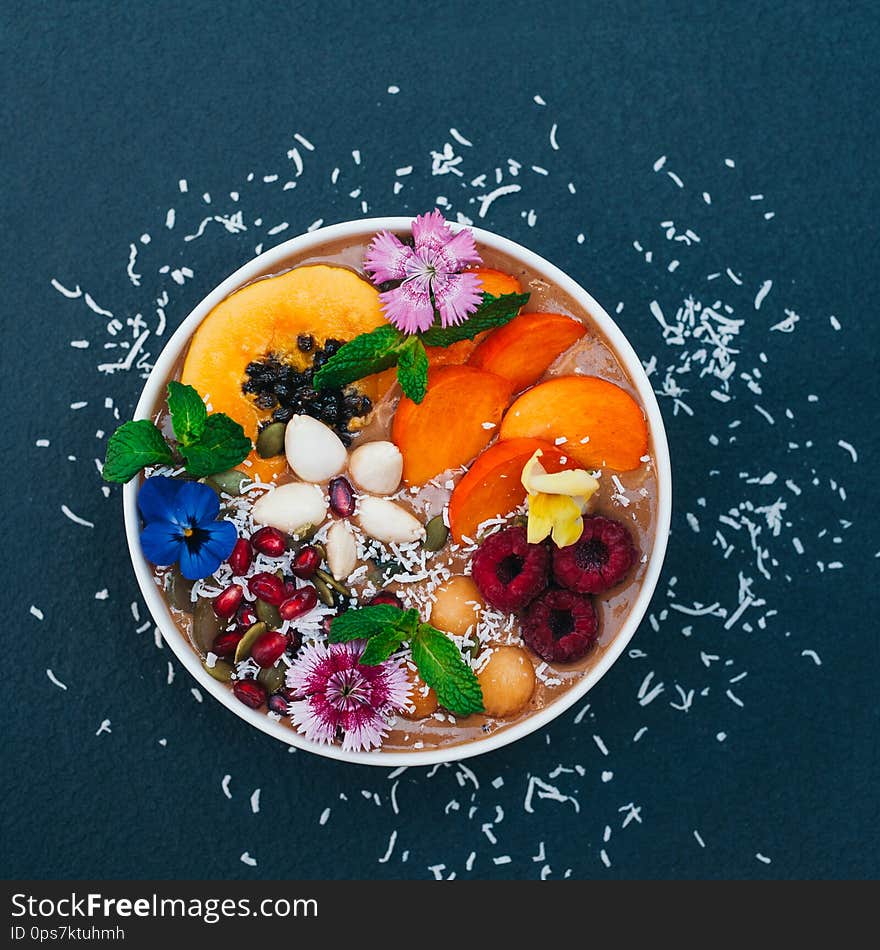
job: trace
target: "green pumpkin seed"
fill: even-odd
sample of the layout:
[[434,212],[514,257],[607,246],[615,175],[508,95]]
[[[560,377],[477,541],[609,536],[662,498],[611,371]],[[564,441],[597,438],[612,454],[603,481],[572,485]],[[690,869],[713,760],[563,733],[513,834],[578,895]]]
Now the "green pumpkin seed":
[[194,605],[191,599],[191,593],[194,582],[183,577],[179,570],[175,568],[167,573],[165,592],[170,606],[178,610],[192,614]]
[[449,536],[449,529],[445,524],[441,515],[437,515],[428,521],[425,528],[426,532],[426,536],[423,545],[424,549],[430,552],[436,552],[441,550],[447,543]]
[[196,648],[203,657],[212,649],[214,641],[221,630],[221,621],[214,612],[212,600],[205,598],[199,598],[194,605],[191,633],[191,641]]
[[213,474],[205,479],[205,482],[218,493],[224,493],[232,496],[236,496],[241,494],[243,486],[252,481],[248,474],[237,469],[232,469],[227,471]]
[[333,592],[323,580],[316,575],[312,578],[312,582],[315,587],[320,599],[327,607],[335,607],[335,600]]
[[258,599],[255,606],[255,611],[258,619],[266,625],[270,629],[276,629],[282,624],[282,619],[277,607]]
[[266,459],[284,454],[285,448],[285,435],[287,424],[283,422],[274,422],[262,429],[256,439],[256,453],[262,458]]
[[280,665],[261,669],[257,676],[257,680],[265,687],[270,694],[276,692],[284,686],[286,673],[286,666]]
[[225,661],[220,659],[216,659],[213,667],[209,667],[203,660],[203,666],[210,676],[221,682],[230,682],[233,670],[232,665]]
[[252,646],[261,635],[267,631],[267,625],[263,622],[259,622],[252,625],[246,632],[237,645],[234,657],[236,663],[240,662],[249,656]]
[[315,576],[325,583],[328,587],[337,592],[342,596],[350,599],[352,595],[350,590],[338,581],[329,573],[319,568],[316,572]]

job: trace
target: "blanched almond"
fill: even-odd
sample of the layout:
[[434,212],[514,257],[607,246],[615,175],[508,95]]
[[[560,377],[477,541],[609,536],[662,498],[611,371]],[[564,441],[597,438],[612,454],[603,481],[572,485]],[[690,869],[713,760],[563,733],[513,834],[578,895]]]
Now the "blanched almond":
[[336,580],[342,581],[348,578],[354,570],[357,563],[357,546],[355,538],[345,521],[336,521],[329,529],[326,541],[327,562],[331,573]]
[[269,525],[290,534],[294,534],[307,527],[320,525],[327,515],[328,505],[322,489],[316,485],[304,483],[288,483],[275,488],[262,496],[255,504],[252,513],[253,520],[258,524]]
[[288,463],[297,476],[308,482],[324,482],[344,470],[347,459],[347,450],[335,432],[321,422],[307,415],[294,415],[288,424],[285,434],[285,451]]
[[378,495],[392,494],[400,484],[403,468],[403,457],[398,447],[389,441],[374,441],[358,446],[352,453],[349,460],[349,470],[353,479],[362,490]]
[[382,542],[404,543],[420,540],[426,536],[424,526],[408,511],[401,506],[385,498],[364,496],[359,500],[358,519],[362,530],[373,539]]

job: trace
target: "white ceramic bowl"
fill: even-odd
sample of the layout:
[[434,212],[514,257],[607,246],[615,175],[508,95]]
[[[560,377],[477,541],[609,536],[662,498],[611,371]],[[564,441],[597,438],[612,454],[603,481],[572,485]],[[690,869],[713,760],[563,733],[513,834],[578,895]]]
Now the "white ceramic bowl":
[[[640,361],[621,330],[596,300],[562,271],[525,247],[485,230],[473,228],[477,242],[518,259],[579,302],[591,316],[613,348],[640,397],[651,433],[658,485],[656,521],[657,531],[637,599],[622,627],[597,664],[558,699],[522,722],[480,739],[445,748],[408,752],[345,752],[337,745],[320,745],[306,740],[291,728],[269,718],[264,712],[250,709],[236,699],[228,687],[213,679],[204,669],[198,657],[174,623],[141,550],[136,479],[124,486],[123,502],[126,533],[132,562],[142,595],[166,642],[201,688],[245,721],[283,742],[336,760],[389,767],[420,766],[463,759],[497,749],[540,729],[581,699],[621,655],[645,614],[659,578],[667,543],[671,512],[671,471],[665,430],[657,401]],[[290,256],[306,256],[327,242],[368,237],[381,229],[402,232],[410,230],[411,217],[383,217],[341,223],[295,237],[259,255],[232,274],[198,304],[168,341],[146,383],[133,418],[149,419],[154,406],[159,402],[165,383],[199,324],[222,299],[253,279],[279,271]]]

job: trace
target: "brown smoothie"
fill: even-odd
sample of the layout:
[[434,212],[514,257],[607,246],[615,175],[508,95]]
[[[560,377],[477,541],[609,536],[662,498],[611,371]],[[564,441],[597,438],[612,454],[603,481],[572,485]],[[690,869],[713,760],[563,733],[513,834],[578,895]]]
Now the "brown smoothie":
[[[442,710],[417,722],[398,716],[381,748],[386,751],[412,751],[454,746],[506,729],[556,701],[592,668],[617,636],[637,596],[656,531],[657,484],[652,445],[641,468],[628,472],[604,471],[599,479],[600,489],[591,500],[589,513],[602,514],[625,522],[641,556],[622,584],[594,600],[600,626],[598,645],[582,660],[570,665],[547,664],[532,654],[538,680],[531,702],[517,717],[501,720],[478,714],[460,720]],[[514,258],[477,244],[485,266],[516,276],[530,297],[525,311],[562,313],[581,321],[589,329],[586,335],[551,366],[544,378],[574,374],[595,375],[625,388],[638,402],[638,396],[611,347],[598,330],[589,313],[539,271],[529,269]],[[450,499],[450,487],[463,476],[461,471],[446,473],[415,493],[403,489],[395,499],[412,509],[423,522],[442,512]],[[273,275],[303,264],[328,263],[349,267],[361,274],[366,242],[347,242],[326,245],[320,252],[291,257],[283,267],[273,269]],[[377,405],[353,443],[390,438],[391,420],[401,393],[396,384]],[[430,560],[433,567],[444,567],[444,576],[467,573],[473,546],[460,548],[450,543]],[[424,620],[431,600],[432,580],[426,579],[412,584],[392,583],[387,586],[398,591],[410,605],[421,606]],[[499,636],[493,623],[478,639],[488,643],[521,643],[515,620]],[[169,606],[169,611],[180,631],[191,641],[192,615]],[[354,593],[367,598],[375,589],[365,577],[351,585]],[[155,418],[167,425],[165,404],[156,406]],[[157,585],[164,588],[166,571],[158,567],[155,572]],[[278,482],[294,480],[289,470]]]

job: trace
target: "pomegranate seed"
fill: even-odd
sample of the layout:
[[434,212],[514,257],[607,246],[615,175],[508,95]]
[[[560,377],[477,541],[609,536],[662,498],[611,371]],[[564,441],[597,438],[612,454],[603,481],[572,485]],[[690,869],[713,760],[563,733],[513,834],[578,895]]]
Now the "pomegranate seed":
[[330,636],[332,622],[333,618],[329,616],[326,616],[322,618],[320,623],[322,631],[326,638]]
[[302,634],[298,631],[295,630],[288,633],[288,648],[291,653],[295,655],[299,650],[302,644]]
[[267,631],[254,642],[251,649],[251,658],[262,668],[271,667],[285,651],[288,642],[286,636],[276,631]]
[[303,579],[308,579],[312,577],[320,566],[322,560],[321,555],[317,548],[311,545],[307,545],[299,550],[293,559],[291,569],[292,573],[297,577]]
[[287,691],[283,690],[269,696],[268,706],[271,711],[283,716],[287,714],[290,701]]
[[391,591],[384,590],[379,592],[371,598],[370,605],[378,605],[382,604],[402,607],[402,602],[398,595]]
[[308,613],[317,605],[318,597],[315,587],[308,585],[297,591],[295,595],[282,603],[279,608],[279,612],[284,620],[294,620]]
[[265,526],[257,531],[251,538],[251,545],[259,552],[272,558],[282,556],[286,550],[286,543],[285,536],[276,528],[269,526]]
[[261,572],[256,574],[248,580],[248,588],[253,595],[268,604],[275,606],[280,605],[285,598],[284,584],[278,577],[267,572]]
[[241,603],[243,596],[243,590],[238,584],[232,584],[225,589],[214,599],[213,604],[214,612],[218,617],[226,619],[233,616]]
[[221,632],[215,639],[212,646],[212,651],[219,657],[227,657],[233,655],[239,643],[243,636],[242,632],[238,630]]
[[237,619],[239,624],[245,629],[246,629],[256,623],[258,619],[254,610],[250,604],[244,604],[239,610]]
[[339,516],[345,518],[351,517],[355,511],[355,498],[353,488],[345,477],[340,476],[330,480],[329,487],[330,507]]
[[233,686],[233,692],[237,699],[251,708],[256,709],[260,708],[266,701],[266,690],[261,684],[254,680],[241,680],[235,682]]
[[240,537],[236,542],[228,559],[228,562],[235,576],[243,576],[249,568],[252,561],[252,551],[250,542],[246,539]]

